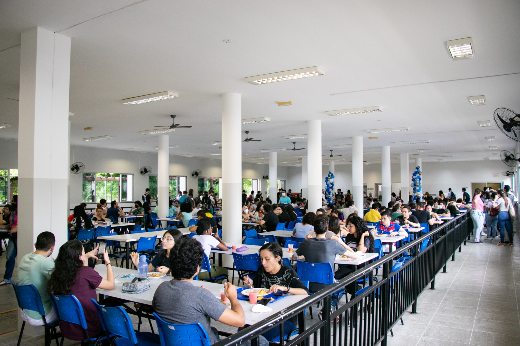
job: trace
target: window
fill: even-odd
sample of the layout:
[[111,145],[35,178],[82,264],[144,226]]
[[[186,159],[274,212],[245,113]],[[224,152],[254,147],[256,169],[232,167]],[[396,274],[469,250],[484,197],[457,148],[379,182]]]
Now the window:
[[[178,192],[187,191],[186,186],[187,176],[169,176],[169,192],[172,198],[178,197]],[[149,175],[149,183],[150,195],[155,199],[157,199],[157,191],[158,181],[157,175]]]
[[0,204],[8,204],[12,199],[13,195],[18,195],[18,169],[9,169],[7,170],[0,170]]
[[[280,189],[284,189],[285,185],[285,180],[282,181],[278,180],[277,181],[277,188]],[[266,195],[270,194],[269,193],[269,180],[267,180]]]
[[245,190],[246,194],[249,194],[252,188],[252,179],[243,179],[243,190]]
[[133,201],[133,174],[109,173],[83,173],[82,190],[82,202],[90,202],[99,203],[101,199],[105,199],[109,202],[114,200],[123,201]]

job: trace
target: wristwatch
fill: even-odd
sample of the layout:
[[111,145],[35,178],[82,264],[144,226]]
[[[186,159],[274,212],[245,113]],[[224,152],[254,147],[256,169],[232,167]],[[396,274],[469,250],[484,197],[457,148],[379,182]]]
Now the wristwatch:
[[287,291],[289,294],[290,289],[289,285],[288,287],[287,285]]

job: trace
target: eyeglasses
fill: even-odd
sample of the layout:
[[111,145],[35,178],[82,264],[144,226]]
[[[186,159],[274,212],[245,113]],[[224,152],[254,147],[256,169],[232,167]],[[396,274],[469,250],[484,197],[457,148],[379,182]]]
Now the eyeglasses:
[[174,238],[162,238],[162,241],[165,242],[169,242],[174,241]]

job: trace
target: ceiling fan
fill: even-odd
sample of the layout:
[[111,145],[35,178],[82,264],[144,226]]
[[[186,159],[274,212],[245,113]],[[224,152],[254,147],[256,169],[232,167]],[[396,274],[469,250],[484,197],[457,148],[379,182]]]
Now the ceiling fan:
[[[169,128],[174,130],[178,128],[192,128],[192,126],[180,126],[179,124],[175,124],[175,121],[176,115],[171,115],[171,117],[173,121],[172,125],[169,126]],[[163,128],[167,126],[156,126],[154,127],[159,127]]]
[[245,131],[246,137],[246,138],[243,142],[259,141],[260,141],[262,140],[257,140],[252,138],[248,138],[249,131]]
[[[330,150],[330,156],[328,157],[332,157],[330,158],[334,157],[333,152],[333,150]],[[337,156],[343,156],[341,155],[334,155]]]
[[292,150],[294,151],[299,150],[303,150],[306,148],[296,148],[296,142],[292,142],[293,144],[293,148],[288,149],[288,150]]

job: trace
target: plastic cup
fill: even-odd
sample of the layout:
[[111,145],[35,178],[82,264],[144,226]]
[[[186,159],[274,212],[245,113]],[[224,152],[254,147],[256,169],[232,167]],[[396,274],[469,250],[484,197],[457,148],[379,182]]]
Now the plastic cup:
[[295,244],[288,244],[289,253],[292,253],[293,251],[293,245]]
[[249,296],[249,300],[250,304],[257,304],[257,292],[255,291],[250,291]]
[[237,249],[236,245],[233,245],[232,248],[233,252],[234,251]]
[[226,295],[225,296],[225,291],[226,290],[222,289],[220,291],[221,300],[224,301],[228,301],[228,299]]

